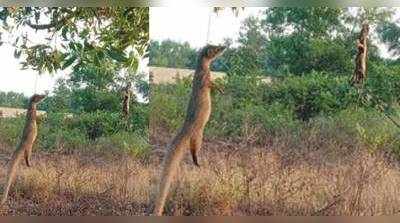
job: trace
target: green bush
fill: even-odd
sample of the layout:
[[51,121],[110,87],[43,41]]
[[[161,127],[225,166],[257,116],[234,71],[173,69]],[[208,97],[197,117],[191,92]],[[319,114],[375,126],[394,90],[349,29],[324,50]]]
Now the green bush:
[[[148,127],[144,124],[148,118],[146,114],[147,107],[138,107],[135,113],[136,119],[133,115],[129,131],[126,130],[126,122],[117,114],[104,112],[86,113],[76,115],[61,113],[49,113],[45,116],[38,118],[38,135],[35,146],[38,149],[46,151],[62,151],[67,152],[88,150],[97,148],[101,148],[108,151],[128,153],[135,156],[142,156],[147,154],[149,150],[148,137]],[[10,145],[18,145],[25,122],[25,117],[21,116],[16,118],[0,118],[0,137],[2,141]],[[96,131],[96,141],[90,140],[92,131]]]
[[179,81],[175,84],[170,84],[158,85],[152,86],[150,102],[150,125],[153,127],[162,127],[168,130],[176,130],[183,122],[185,115],[190,94],[191,88],[190,89],[191,83],[188,79]]
[[[346,141],[350,144],[354,145],[358,144],[372,152],[380,149],[384,149],[390,151],[394,151],[400,155],[400,146],[399,129],[380,112],[372,108],[352,107],[343,110],[331,116],[319,116],[313,119],[309,126],[309,127],[313,128],[320,134],[326,134],[322,137],[332,139],[336,139],[338,143],[346,143]],[[394,118],[400,118],[399,113]]]
[[320,114],[324,114],[329,115],[339,111],[348,107],[359,103],[356,89],[349,84],[349,77],[338,77],[331,74],[321,73],[315,72],[302,77],[292,76],[280,81],[266,87],[263,94],[263,100],[268,104],[275,103],[277,102],[283,104],[288,109],[292,110],[298,119],[305,121]]
[[88,143],[88,141],[85,132],[79,129],[75,128],[71,128],[72,118],[63,113],[49,113],[43,118],[38,127],[38,134],[37,143],[39,147],[43,150],[49,151],[60,150],[65,150],[69,151],[78,150],[85,147]]
[[114,134],[120,130],[124,128],[123,116],[119,113],[113,113],[102,111],[98,111],[91,113],[83,113],[78,115],[80,116],[73,118],[70,124],[70,128],[79,130],[86,133],[87,139],[94,140],[102,136],[106,136]]
[[15,145],[20,142],[19,141],[22,134],[22,129],[24,128],[25,122],[25,118],[22,114],[21,116],[14,118],[0,118],[0,136],[3,142],[8,144],[11,145]]
[[119,152],[123,152],[135,157],[140,157],[147,156],[150,151],[150,146],[147,137],[145,137],[141,134],[129,132],[121,132],[114,134],[107,137],[101,137],[96,143],[97,148],[103,151],[110,151],[110,150]]

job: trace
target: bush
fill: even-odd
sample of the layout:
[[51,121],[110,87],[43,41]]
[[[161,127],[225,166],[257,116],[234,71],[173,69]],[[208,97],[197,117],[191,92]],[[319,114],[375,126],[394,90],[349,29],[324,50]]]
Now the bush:
[[176,84],[172,84],[156,85],[152,86],[151,96],[150,101],[150,124],[152,127],[160,127],[173,131],[177,129],[183,122],[185,116],[191,89],[191,83],[188,78],[177,82]]
[[120,132],[107,137],[101,137],[96,143],[97,148],[103,151],[109,151],[111,150],[119,152],[123,152],[135,157],[140,157],[147,156],[150,151],[150,146],[148,142],[148,139],[141,134],[128,132]]
[[[148,141],[148,127],[144,124],[148,118],[146,114],[147,106],[140,107],[138,106],[135,111],[130,120],[130,129],[126,130],[126,123],[118,113],[101,112],[91,113],[84,113],[79,115],[75,115],[62,113],[49,113],[45,116],[38,118],[38,136],[35,145],[38,149],[46,151],[62,151],[66,152],[79,151],[94,149],[94,147],[105,148],[109,151],[128,153],[137,156],[142,156],[146,154],[149,148]],[[16,118],[0,118],[0,137],[3,142],[12,145],[18,145],[25,122],[25,117],[21,116]],[[90,137],[95,137],[96,142],[93,142]]]
[[63,113],[49,113],[43,119],[38,127],[39,131],[38,132],[37,145],[42,149],[48,151],[61,150],[65,150],[69,151],[78,150],[84,148],[88,143],[87,137],[85,132],[80,129],[75,128],[71,128],[72,118]]
[[283,104],[288,109],[293,111],[298,119],[305,121],[320,114],[324,114],[329,115],[344,109],[352,105],[359,104],[356,89],[349,85],[349,77],[336,77],[332,74],[320,73],[313,73],[303,77],[292,76],[271,85],[264,90],[263,99],[265,103],[269,104],[277,102]]
[[70,129],[77,129],[83,132],[85,132],[88,139],[93,140],[103,136],[108,136],[114,134],[120,130],[124,129],[124,125],[123,118],[120,113],[113,113],[101,111],[97,111],[92,113],[85,113],[79,114],[79,117],[74,118],[70,124]]
[[0,118],[0,137],[4,143],[11,145],[15,145],[20,142],[19,141],[22,134],[22,130],[24,127],[25,122],[25,118],[22,114],[18,117],[14,118]]

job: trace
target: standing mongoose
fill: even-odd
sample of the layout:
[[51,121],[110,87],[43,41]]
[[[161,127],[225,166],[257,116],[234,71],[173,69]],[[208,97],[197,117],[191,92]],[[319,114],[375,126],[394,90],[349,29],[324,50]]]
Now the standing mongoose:
[[355,63],[355,68],[353,76],[351,81],[352,85],[359,84],[363,84],[364,80],[366,79],[367,73],[367,55],[368,51],[367,46],[367,42],[369,29],[369,25],[365,22],[364,22],[358,39],[356,44],[358,52],[356,56]]
[[20,162],[24,156],[26,164],[29,168],[31,165],[30,158],[32,151],[32,147],[37,135],[37,126],[36,122],[37,116],[37,103],[47,96],[35,94],[30,98],[28,107],[26,115],[26,121],[22,136],[19,144],[16,149],[11,158],[11,164],[8,173],[8,177],[3,194],[1,205],[5,205],[4,204],[7,200],[8,195],[11,185],[15,179],[18,166]]
[[131,87],[131,83],[129,82],[124,88],[122,91],[123,102],[122,105],[122,112],[124,116],[124,117],[126,120],[129,116],[129,105],[131,98],[132,94]]
[[196,166],[199,166],[197,157],[197,153],[201,147],[204,128],[211,114],[211,97],[210,93],[213,86],[211,79],[210,66],[211,62],[224,52],[225,46],[206,45],[200,52],[198,58],[197,65],[193,79],[191,97],[188,106],[185,120],[182,128],[172,141],[165,158],[164,159],[163,170],[161,176],[161,181],[157,197],[155,203],[154,215],[162,215],[169,189],[173,179],[176,174],[179,164],[183,156],[185,149],[190,149],[193,161]]

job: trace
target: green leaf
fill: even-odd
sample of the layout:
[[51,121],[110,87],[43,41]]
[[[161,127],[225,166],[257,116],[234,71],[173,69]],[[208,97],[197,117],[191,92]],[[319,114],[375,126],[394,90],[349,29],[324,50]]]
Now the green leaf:
[[138,67],[139,65],[139,61],[137,57],[133,56],[134,57],[130,58],[129,67],[133,72],[137,72]]
[[16,48],[14,52],[14,57],[17,59],[19,59],[21,55],[21,51],[18,51]]
[[77,57],[76,55],[72,55],[70,58],[66,59],[62,67],[62,69],[64,69],[71,65],[77,58]]
[[70,48],[74,51],[75,51],[76,47],[75,49],[75,44],[72,42],[71,42],[68,44]]
[[119,62],[126,62],[127,60],[127,59],[124,52],[118,51],[114,49],[112,50],[108,50],[107,54],[113,59]]
[[65,41],[67,41],[67,37],[68,27],[66,26],[62,28],[62,36]]

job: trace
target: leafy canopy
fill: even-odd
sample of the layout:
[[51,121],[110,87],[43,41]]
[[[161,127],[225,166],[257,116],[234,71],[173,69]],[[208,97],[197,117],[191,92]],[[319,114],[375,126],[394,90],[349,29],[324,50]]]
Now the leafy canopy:
[[147,8],[106,7],[98,8],[74,7],[67,8],[53,7],[45,8],[41,7],[9,8],[0,8],[0,17],[3,33],[7,33],[11,36],[8,43],[15,47],[15,57],[21,58],[23,68],[30,68],[42,72],[46,71],[50,73],[72,66],[74,69],[84,64],[107,65],[115,66],[119,69],[127,69],[136,72],[140,58],[147,56],[149,21],[149,12]]

